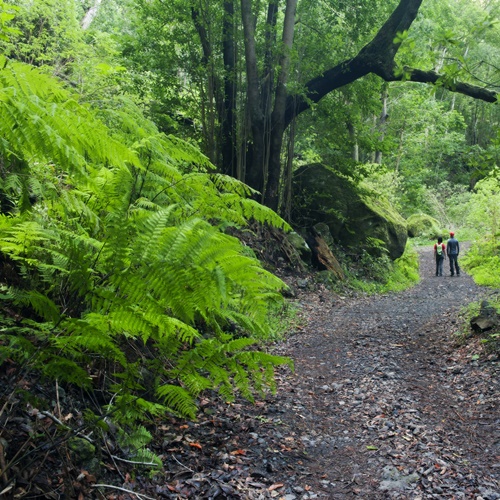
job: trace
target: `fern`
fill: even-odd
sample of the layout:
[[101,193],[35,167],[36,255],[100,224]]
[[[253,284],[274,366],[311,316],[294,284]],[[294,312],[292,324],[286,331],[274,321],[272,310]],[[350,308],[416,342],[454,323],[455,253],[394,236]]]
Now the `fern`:
[[58,306],[46,296],[35,290],[20,291],[12,290],[12,302],[15,304],[30,306],[36,314],[47,322],[51,322],[55,324],[59,322],[61,315]]
[[[157,388],[156,393],[158,397],[162,400],[170,412],[191,418],[195,418],[197,412],[197,408],[192,399],[193,394],[199,394],[201,388],[191,386],[192,391],[187,391],[181,387],[170,384],[166,384]],[[209,388],[208,384],[205,384],[205,388]]]
[[9,152],[28,163],[49,160],[67,168],[70,173],[85,176],[88,160],[96,164],[109,164],[123,167],[127,161],[138,166],[139,162],[134,153],[119,142],[112,139],[107,129],[89,109],[76,103],[77,97],[69,93],[54,79],[27,65],[3,59],[0,64],[0,134],[3,138],[3,153]]
[[[26,65],[9,61],[0,71],[0,159],[8,169],[0,184],[0,193],[12,201],[10,216],[0,215],[0,252],[16,269],[16,286],[3,286],[1,300],[10,306],[23,307],[32,317],[29,327],[2,330],[1,356],[16,355],[16,359],[32,359],[32,366],[46,376],[91,388],[92,382],[87,370],[95,363],[105,363],[109,367],[107,380],[113,418],[129,430],[139,429],[138,422],[169,412],[195,418],[197,397],[205,390],[218,389],[224,398],[233,399],[238,392],[251,400],[255,391],[274,390],[274,369],[291,361],[255,350],[256,343],[269,334],[269,313],[281,299],[282,282],[262,267],[237,239],[223,232],[228,225],[246,226],[251,220],[289,230],[288,225],[275,213],[252,200],[253,190],[232,178],[212,173],[213,167],[196,148],[176,138],[159,133],[129,101],[116,100],[117,108],[94,111],[52,78]],[[143,378],[144,369],[154,375],[148,383]],[[146,440],[137,445],[145,451]],[[238,338],[226,334],[236,330]]]
[[43,375],[53,380],[56,380],[89,389],[91,386],[91,380],[86,370],[76,362],[71,360],[66,356],[47,356],[46,354],[42,354],[39,359],[37,365]]

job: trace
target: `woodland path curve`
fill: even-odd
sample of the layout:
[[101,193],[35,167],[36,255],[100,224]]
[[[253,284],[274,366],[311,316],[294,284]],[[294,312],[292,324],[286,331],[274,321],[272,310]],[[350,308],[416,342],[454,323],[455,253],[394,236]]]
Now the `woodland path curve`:
[[411,289],[399,293],[343,300],[338,297],[320,297],[320,301],[310,301],[307,296],[301,297],[302,307],[309,317],[304,331],[291,337],[278,348],[279,353],[289,356],[295,361],[295,373],[283,378],[270,411],[279,413],[280,434],[289,441],[303,444],[304,456],[282,481],[286,484],[295,484],[286,499],[328,498],[405,499],[442,498],[488,500],[500,499],[500,364],[494,355],[477,361],[466,346],[457,346],[454,336],[459,324],[457,317],[461,307],[489,293],[475,285],[471,277],[462,272],[460,277],[451,277],[445,261],[445,277],[435,277],[432,249],[420,250],[420,283]]

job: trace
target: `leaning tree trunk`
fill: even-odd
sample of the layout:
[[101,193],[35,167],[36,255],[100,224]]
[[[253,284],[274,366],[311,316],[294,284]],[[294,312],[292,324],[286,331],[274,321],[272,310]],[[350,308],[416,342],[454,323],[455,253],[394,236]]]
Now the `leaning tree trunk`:
[[102,0],[94,0],[94,4],[86,13],[82,21],[81,22],[81,27],[83,30],[87,30],[97,15],[102,2]]
[[[375,74],[387,82],[396,81],[407,81],[434,84],[443,83],[440,74],[435,71],[425,71],[409,67],[405,67],[403,72],[397,71],[394,59],[401,43],[395,41],[397,34],[407,31],[417,16],[422,0],[400,0],[399,4],[371,41],[353,58],[343,62],[305,83],[306,92],[304,97],[289,96],[287,102],[286,125],[297,115],[310,108],[312,104],[319,102],[322,98],[334,90],[351,83],[370,73]],[[452,82],[443,86],[453,92],[461,93],[478,100],[493,103],[498,103],[498,92],[473,85],[459,82]]]

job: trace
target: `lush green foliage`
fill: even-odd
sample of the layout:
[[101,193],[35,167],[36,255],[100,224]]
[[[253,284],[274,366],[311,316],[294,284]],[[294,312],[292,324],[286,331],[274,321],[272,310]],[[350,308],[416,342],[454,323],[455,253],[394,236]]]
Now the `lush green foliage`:
[[270,334],[268,316],[281,301],[282,282],[261,267],[236,238],[224,233],[229,225],[241,226],[253,220],[287,229],[286,223],[271,211],[253,201],[247,186],[229,177],[210,173],[211,165],[195,148],[173,137],[161,134],[125,101],[113,113],[99,112],[114,128],[110,130],[91,108],[78,103],[78,95],[66,90],[56,80],[27,65],[2,58],[0,68],[0,160],[2,167],[0,233],[2,302],[14,311],[22,309],[23,321],[4,313],[0,350],[2,359],[11,358],[51,378],[93,389],[100,366],[106,364],[108,374],[103,388],[110,393],[109,408],[119,423],[128,424],[146,416],[171,412],[191,417],[196,415],[195,399],[203,390],[216,389],[228,400],[238,391],[251,400],[254,389],[260,392],[274,386],[273,367],[290,361],[251,348],[257,340]]
[[[145,448],[152,435],[138,422],[170,412],[194,418],[198,394],[213,389],[229,400],[238,392],[249,398],[274,386],[273,369],[290,361],[254,349],[260,339],[276,339],[295,313],[287,313],[280,292],[284,284],[261,266],[251,252],[225,230],[252,220],[289,229],[277,215],[253,201],[255,192],[231,177],[216,174],[209,157],[219,169],[244,179],[251,155],[246,72],[240,2],[235,2],[234,16],[224,15],[221,2],[180,0],[111,0],[103,2],[92,28],[83,31],[80,21],[91,4],[88,0],[0,0],[0,301],[0,363],[13,362],[48,379],[99,391],[107,397],[105,408],[86,412],[87,423],[105,428],[104,412],[119,426],[121,446],[137,450],[137,459],[154,460]],[[406,217],[421,211],[437,219],[441,228],[460,228],[461,241],[472,235],[478,241],[461,261],[481,284],[500,286],[498,172],[487,175],[498,164],[500,147],[494,140],[500,121],[500,108],[446,92],[439,86],[457,81],[496,82],[500,37],[498,0],[487,2],[427,0],[410,32],[397,35],[404,42],[396,61],[438,71],[443,75],[435,91],[416,85],[383,83],[373,74],[331,93],[288,128],[288,173],[302,162],[321,161],[370,189],[375,189]],[[356,54],[396,5],[398,1],[360,0],[356,2],[303,0],[299,5],[287,91],[303,97],[305,81]],[[372,237],[357,263],[342,259],[350,285],[369,292],[397,291],[418,281],[416,253],[410,247],[394,264],[385,254],[381,241]],[[268,96],[261,112],[271,111],[280,63],[283,4],[276,10],[276,23],[266,21],[266,3],[253,1],[260,89]],[[232,139],[236,164],[225,165],[221,148]],[[229,62],[219,50],[230,37],[236,56]],[[222,126],[231,111],[231,130]],[[144,118],[144,112],[155,119],[156,125]],[[234,101],[225,102],[231,88]]]
[[413,246],[411,241],[408,241],[404,254],[400,258],[395,261],[386,281],[382,287],[382,292],[396,291],[400,291],[415,285],[419,280],[419,261],[418,254]]
[[478,284],[497,288],[500,288],[500,242],[496,239],[490,239],[485,237],[480,241],[475,243],[467,253],[461,260],[466,269],[473,277]]
[[500,287],[500,179],[498,169],[494,169],[489,176],[477,183],[465,208],[467,215],[466,223],[464,229],[474,242],[471,248],[461,261],[472,275],[478,284],[494,287]]
[[335,248],[335,255],[342,264],[346,279],[342,283],[335,278],[331,272],[323,271],[317,275],[317,281],[324,284],[329,288],[343,294],[347,290],[355,290],[370,294],[393,292],[400,291],[411,287],[419,282],[419,259],[412,240],[408,240],[404,253],[400,258],[393,261],[383,252],[383,248],[378,240],[373,239],[366,244],[375,245],[381,255],[374,256],[372,249],[366,247],[354,261],[351,256],[344,254],[340,248]]

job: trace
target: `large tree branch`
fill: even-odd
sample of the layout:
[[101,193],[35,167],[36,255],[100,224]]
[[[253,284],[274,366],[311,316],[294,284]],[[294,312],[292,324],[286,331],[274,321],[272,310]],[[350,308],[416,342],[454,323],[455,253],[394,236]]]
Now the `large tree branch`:
[[287,104],[287,124],[297,115],[310,108],[311,104],[319,102],[325,95],[362,77],[376,70],[392,75],[393,71],[394,58],[401,43],[394,43],[396,35],[409,29],[417,14],[423,0],[400,0],[399,4],[372,40],[360,50],[357,56],[338,65],[306,83],[306,92],[304,97],[289,96]]
[[461,82],[448,82],[439,74],[434,71],[425,71],[413,68],[405,67],[402,75],[400,76],[392,75],[392,77],[383,78],[387,81],[408,81],[433,84],[437,84],[453,92],[457,92],[470,97],[492,103],[496,103],[499,99],[499,95],[496,91],[481,87]]
[[450,91],[456,92],[489,102],[497,102],[497,93],[480,87],[463,83],[445,84],[438,73],[430,71],[423,71],[415,69],[408,69],[400,76],[396,75],[394,59],[400,46],[400,42],[395,42],[398,34],[408,30],[415,19],[421,4],[423,0],[401,0],[389,18],[370,42],[362,48],[356,56],[326,71],[305,84],[305,95],[299,96],[289,95],[287,99],[286,126],[290,123],[292,119],[318,102],[325,96],[334,90],[349,84],[370,73],[374,73],[386,81],[401,81],[405,79],[412,81],[433,84],[441,84]]

